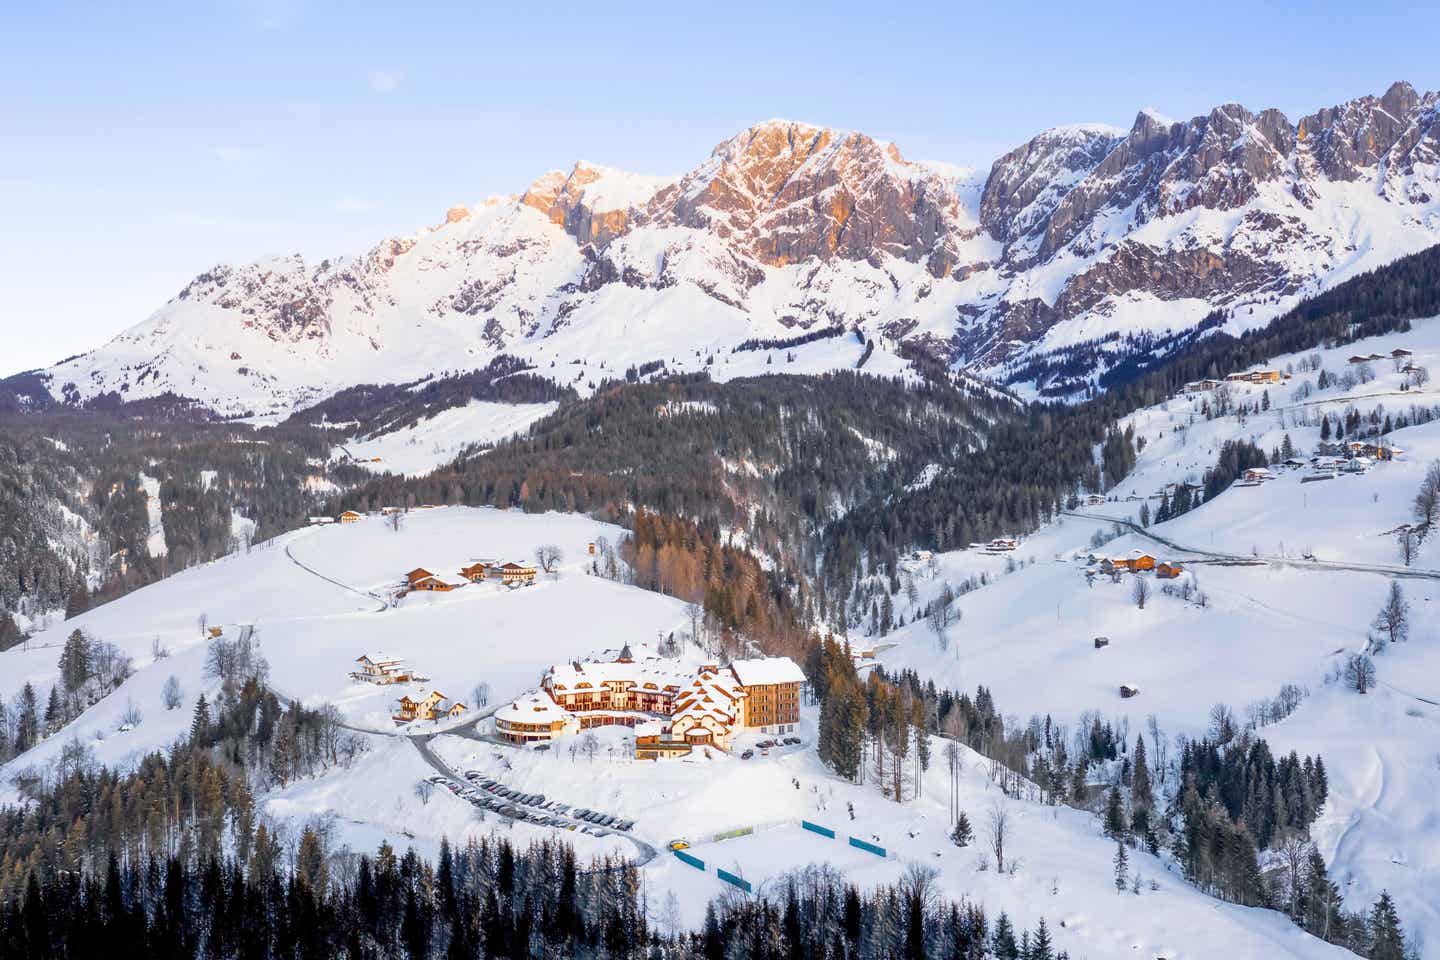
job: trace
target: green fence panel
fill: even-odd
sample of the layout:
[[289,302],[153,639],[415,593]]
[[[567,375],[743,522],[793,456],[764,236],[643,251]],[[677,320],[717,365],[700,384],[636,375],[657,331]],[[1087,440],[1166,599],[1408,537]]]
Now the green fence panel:
[[801,820],[802,828],[826,837],[830,839],[836,839],[836,831],[805,820]]
[[676,858],[702,871],[706,869],[704,862],[698,858],[688,854],[681,850],[674,850],[673,852]]
[[882,847],[859,839],[851,836],[848,841],[850,846],[872,853],[883,858],[887,856],[887,851]]
[[717,867],[716,874],[720,879],[737,887],[748,893],[752,891],[751,885],[748,881]]

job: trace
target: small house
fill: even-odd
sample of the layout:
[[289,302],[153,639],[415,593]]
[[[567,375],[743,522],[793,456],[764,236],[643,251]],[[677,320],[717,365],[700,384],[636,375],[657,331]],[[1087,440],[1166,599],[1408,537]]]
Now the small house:
[[1084,502],[1086,506],[1099,506],[1106,503],[1106,499],[1102,494],[1092,493],[1087,495]]
[[998,537],[993,539],[987,546],[988,549],[994,551],[1012,551],[1018,548],[1018,542],[1016,538],[1008,537]]
[[1273,479],[1273,475],[1269,469],[1265,467],[1246,468],[1243,475],[1243,480],[1247,483],[1251,483],[1256,484]]
[[338,522],[345,524],[358,522],[362,517],[361,513],[351,510],[347,510],[338,515]]
[[1186,394],[1194,394],[1211,391],[1217,388],[1221,385],[1222,381],[1214,379],[1202,379],[1200,380],[1191,382],[1184,385],[1183,390]]
[[459,569],[459,575],[471,582],[481,582],[486,578],[488,569],[486,561],[475,561]]
[[310,525],[327,525],[335,523],[335,517],[324,516],[312,516],[307,518],[307,523]]
[[411,588],[415,588],[416,584],[427,579],[433,578],[434,574],[426,568],[418,567],[405,574],[407,583]]
[[1134,571],[1154,571],[1156,564],[1156,558],[1149,554],[1141,553],[1131,558],[1130,565],[1130,569]]
[[1403,359],[1411,357],[1413,355],[1411,351],[1401,348],[1397,348],[1391,351],[1391,359]]
[[1183,572],[1183,568],[1180,563],[1162,562],[1155,567],[1155,574],[1158,579],[1175,579]]
[[537,570],[533,565],[524,564],[512,561],[507,561],[491,566],[486,574],[492,579],[497,579],[507,586],[518,586],[531,584],[535,581]]
[[1349,357],[1347,362],[1352,365],[1362,364],[1368,362],[1369,358],[1365,356],[1353,355]]
[[1093,639],[1094,649],[1100,649],[1109,645],[1110,641],[1108,637],[1098,636]]
[[1122,699],[1129,699],[1138,695],[1140,691],[1137,685],[1126,683],[1122,683],[1119,687],[1119,694]]

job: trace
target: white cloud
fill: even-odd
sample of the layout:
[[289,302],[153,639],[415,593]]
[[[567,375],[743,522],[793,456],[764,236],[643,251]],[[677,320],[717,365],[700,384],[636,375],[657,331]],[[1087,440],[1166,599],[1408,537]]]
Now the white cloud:
[[367,77],[370,88],[375,92],[385,94],[391,93],[397,90],[405,79],[404,70],[390,68],[370,70]]

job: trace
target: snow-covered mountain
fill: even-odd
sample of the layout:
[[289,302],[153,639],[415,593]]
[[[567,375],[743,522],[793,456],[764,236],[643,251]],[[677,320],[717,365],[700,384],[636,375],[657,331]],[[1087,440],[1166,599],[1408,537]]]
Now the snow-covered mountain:
[[[661,360],[672,370],[697,369],[746,339],[785,339],[841,325],[877,342],[878,369],[893,369],[903,347],[1058,395],[1084,387],[1084,379],[1135,346],[1126,336],[1189,328],[1216,309],[1227,310],[1232,330],[1260,325],[1304,295],[1440,239],[1440,97],[1397,82],[1382,97],[1364,96],[1293,122],[1279,112],[1227,104],[1184,122],[1142,109],[1129,131],[1090,124],[1049,130],[997,160],[987,174],[905,159],[896,146],[859,134],[779,120],[759,124],[718,145],[703,162],[676,178],[642,176],[584,163],[540,176],[523,194],[452,208],[438,225],[383,242],[363,256],[309,264],[297,256],[212,268],[146,320],[92,353],[58,364],[41,375],[53,396],[78,401],[111,392],[132,400],[173,391],[228,413],[285,411],[360,382],[394,382],[479,367],[503,351],[580,387],[631,366]],[[1055,359],[1084,354],[1087,369],[1057,379]]]

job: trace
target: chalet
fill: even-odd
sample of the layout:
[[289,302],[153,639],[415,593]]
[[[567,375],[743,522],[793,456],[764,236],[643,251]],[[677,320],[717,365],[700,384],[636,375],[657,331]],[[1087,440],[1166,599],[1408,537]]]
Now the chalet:
[[1226,376],[1226,380],[1260,384],[1279,383],[1284,379],[1284,375],[1279,370],[1265,369]]
[[1404,452],[1402,449],[1383,443],[1355,441],[1350,441],[1344,444],[1344,452],[1353,457],[1366,457],[1376,460],[1392,460]]
[[1018,548],[1018,542],[1016,538],[1006,537],[998,537],[991,540],[986,548],[991,551],[1012,551]]
[[466,580],[437,575],[425,568],[420,567],[412,570],[405,575],[406,585],[410,591],[447,592],[465,585]]
[[507,586],[519,586],[532,584],[536,580],[537,569],[532,565],[524,564],[511,561],[505,561],[489,566],[486,573],[491,579],[495,579]]
[[1130,561],[1132,571],[1153,571],[1156,566],[1156,558],[1149,554],[1141,553],[1132,557]]
[[1106,503],[1106,498],[1101,494],[1095,493],[1087,495],[1084,502],[1086,506],[1099,506]]
[[731,670],[745,692],[745,727],[759,727],[765,732],[785,733],[790,732],[799,721],[799,690],[806,677],[794,662],[784,656],[763,658],[732,661]]
[[1162,562],[1155,566],[1155,576],[1160,579],[1175,579],[1183,572],[1183,568],[1180,563]]
[[473,582],[480,582],[486,579],[488,567],[487,562],[483,561],[475,561],[459,569],[459,575],[468,581]]
[[308,525],[327,525],[332,524],[336,521],[334,517],[324,516],[312,516],[307,518]]
[[1348,454],[1348,449],[1344,441],[1322,441],[1316,447],[1317,455],[1321,457],[1340,457]]
[[1201,380],[1190,382],[1184,385],[1182,389],[1184,393],[1190,394],[1194,394],[1212,391],[1221,385],[1222,381],[1214,379],[1201,379]]
[[1095,649],[1102,649],[1110,644],[1110,638],[1103,636],[1098,636],[1094,638],[1093,643]]
[[1258,484],[1272,479],[1275,477],[1268,468],[1264,467],[1246,468],[1242,478],[1245,483],[1250,484]]
[[352,510],[348,510],[340,513],[337,519],[339,523],[345,524],[358,522],[363,516],[359,513]]
[[933,552],[928,550],[914,550],[911,555],[911,560],[917,562],[928,562],[933,556]]
[[1138,685],[1123,683],[1119,687],[1119,693],[1122,699],[1129,699],[1138,695],[1140,691]]
[[410,671],[404,667],[404,659],[381,653],[361,655],[356,661],[360,669],[350,674],[352,679],[383,685],[408,682],[413,678]]
[[420,700],[415,700],[407,695],[400,698],[397,705],[397,713],[391,718],[398,723],[408,723],[416,720],[429,721],[445,715],[456,706],[460,708],[456,715],[465,709],[463,704],[451,704],[442,692],[433,690]]
[[1106,573],[1126,572],[1133,570],[1131,558],[1106,557],[1100,560],[1100,564],[1101,570]]
[[1413,355],[1412,351],[1401,348],[1397,348],[1391,351],[1391,359],[1403,359],[1411,357]]
[[636,661],[627,644],[613,660],[553,665],[542,680],[542,690],[496,712],[496,733],[502,740],[521,745],[547,742],[560,736],[599,726],[621,725],[636,729],[637,757],[654,760],[700,746],[729,750],[734,731],[751,726],[766,732],[790,732],[799,721],[799,688],[805,676],[789,658],[762,658],[737,661],[724,670],[715,663],[702,664],[692,675],[678,672],[674,662],[651,657]]
[[1352,365],[1359,365],[1368,362],[1370,358],[1365,356],[1353,355],[1349,357],[1347,362]]
[[1359,475],[1368,472],[1373,463],[1371,459],[1367,457],[1360,456],[1344,461],[1340,467],[1340,472]]

